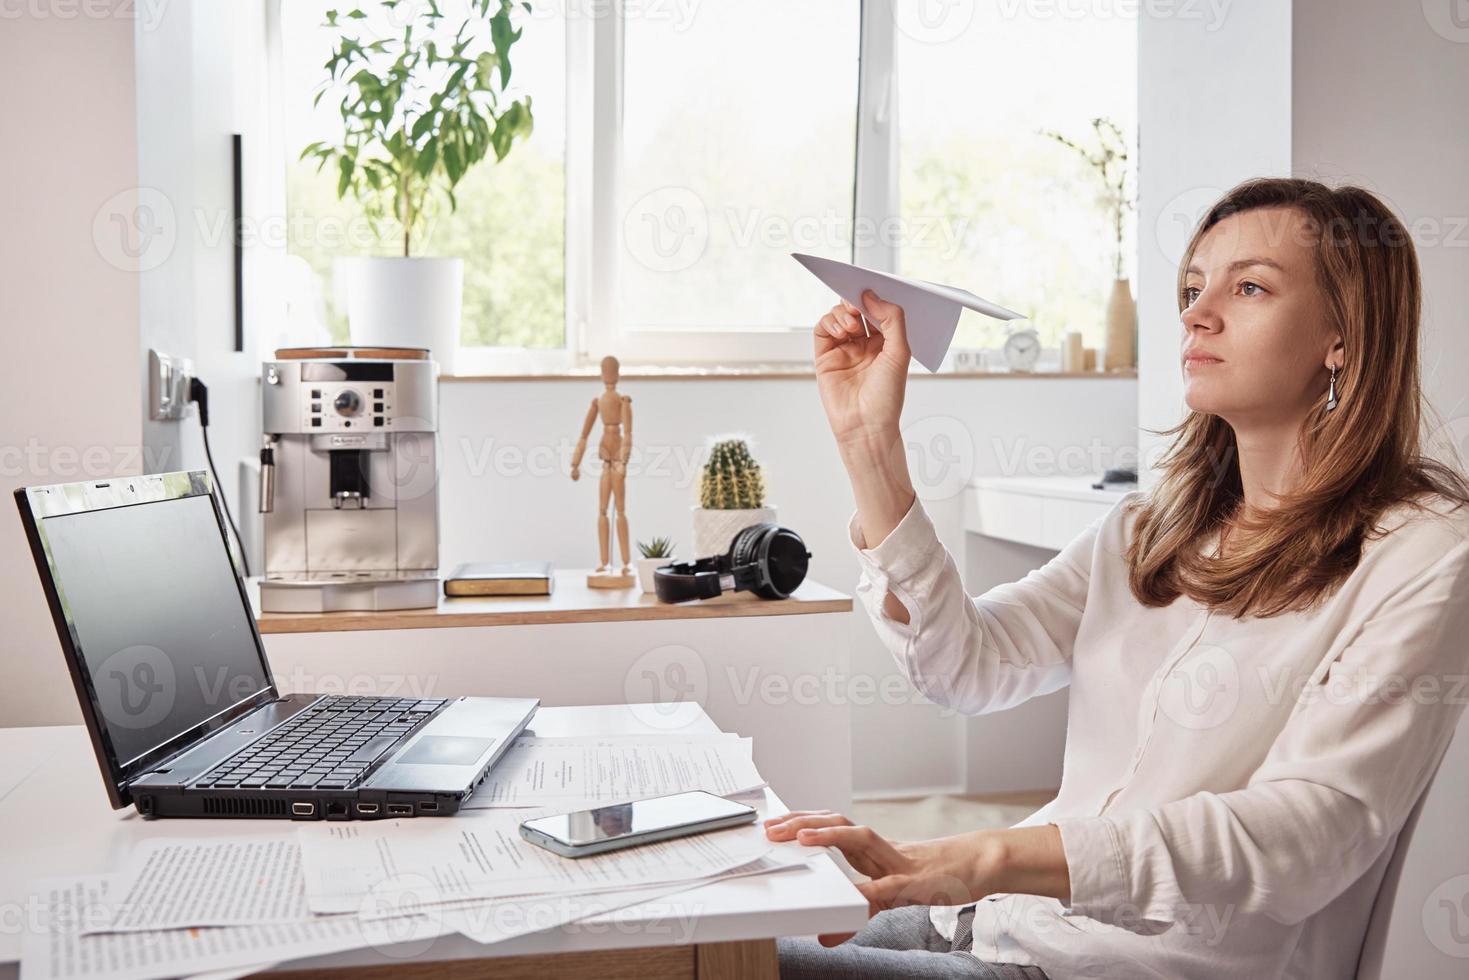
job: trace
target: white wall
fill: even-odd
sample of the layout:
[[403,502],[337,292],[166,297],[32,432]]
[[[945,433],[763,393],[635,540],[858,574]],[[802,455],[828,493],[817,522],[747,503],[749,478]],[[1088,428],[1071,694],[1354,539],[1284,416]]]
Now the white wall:
[[1141,5],[1160,12],[1139,17],[1139,138],[1138,263],[1139,357],[1138,420],[1144,484],[1155,477],[1150,465],[1168,441],[1146,431],[1168,429],[1184,416],[1179,356],[1180,329],[1175,293],[1177,267],[1190,233],[1209,206],[1234,184],[1253,176],[1287,174],[1290,166],[1291,3],[1225,4],[1222,18],[1182,16],[1195,5]]
[[[271,80],[264,61],[267,0],[225,4],[191,2],[167,4],[137,33],[137,122],[140,182],[172,219],[176,232],[140,277],[142,346],[192,359],[196,374],[210,387],[210,438],[219,474],[244,535],[253,515],[241,513],[245,502],[237,461],[252,458],[259,445],[258,382],[261,341],[281,319],[285,304],[271,285],[282,243],[270,239],[270,231],[281,229],[284,159],[269,133]],[[144,434],[152,470],[192,469],[206,466],[198,421],[192,408],[184,421],[149,422],[144,409]],[[245,350],[234,351],[231,134],[243,134],[245,242]]]
[[[1469,108],[1469,25],[1451,0],[1393,4],[1360,0],[1295,0],[1292,96],[1292,165],[1297,174],[1361,184],[1385,199],[1405,221],[1418,249],[1424,286],[1423,351],[1425,390],[1461,453],[1469,447],[1469,315]],[[1388,974],[1425,980],[1463,978],[1469,969],[1469,873],[1469,838],[1464,832],[1469,795],[1469,722],[1464,722],[1443,765],[1408,855],[1389,938]]]
[[[669,534],[684,546],[690,542],[690,508],[696,500],[697,467],[708,436],[734,431],[747,433],[767,475],[770,497],[782,522],[800,531],[814,554],[811,577],[851,593],[858,571],[844,531],[853,501],[810,378],[773,380],[628,381],[622,390],[633,398],[635,455],[630,468],[628,509],[634,540]],[[595,475],[573,484],[565,473],[586,407],[601,386],[589,381],[449,382],[441,390],[442,566],[473,560],[547,558],[563,567],[591,567],[597,559]],[[970,477],[982,475],[1084,475],[1132,458],[1137,383],[1128,379],[953,379],[918,375],[911,382],[903,418],[917,481],[942,539],[964,567],[959,492]],[[863,693],[897,671],[859,610],[836,642],[851,642],[855,684],[836,689],[853,702],[854,787],[858,793],[1039,788],[1056,785],[1065,716],[1043,706],[1011,714],[976,744],[979,758],[969,758],[966,720],[922,703],[901,684],[896,699]],[[1005,765],[985,765],[985,755],[1003,756]]]
[[[136,244],[132,193],[138,184],[133,89],[134,24],[127,16],[6,18],[0,32],[0,88],[7,96],[0,119],[0,185],[5,188],[4,234],[0,236],[0,311],[7,365],[0,397],[0,478],[5,489],[142,471],[139,376],[135,370],[139,348],[138,285],[127,250]],[[0,503],[0,652],[7,677],[0,693],[0,726],[78,718],[50,617],[13,502]]]

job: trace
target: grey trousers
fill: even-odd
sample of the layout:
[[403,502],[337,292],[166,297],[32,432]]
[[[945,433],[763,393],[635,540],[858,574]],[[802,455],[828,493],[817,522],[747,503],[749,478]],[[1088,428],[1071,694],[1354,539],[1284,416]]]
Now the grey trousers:
[[843,944],[829,948],[821,946],[814,938],[778,939],[780,975],[783,980],[835,980],[839,978],[855,977],[885,980],[1047,980],[1040,968],[1002,964],[988,964],[963,951],[971,945],[973,908],[962,911],[953,944],[937,932],[930,923],[928,906],[914,906],[884,911],[871,919],[865,928]]

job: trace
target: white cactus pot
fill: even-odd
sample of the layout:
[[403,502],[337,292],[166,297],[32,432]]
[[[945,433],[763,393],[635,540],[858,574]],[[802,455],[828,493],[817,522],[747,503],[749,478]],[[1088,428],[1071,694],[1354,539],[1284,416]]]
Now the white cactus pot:
[[723,554],[728,550],[736,534],[752,524],[776,522],[776,509],[771,506],[756,508],[727,510],[709,509],[698,507],[692,508],[692,531],[693,553],[696,558]]

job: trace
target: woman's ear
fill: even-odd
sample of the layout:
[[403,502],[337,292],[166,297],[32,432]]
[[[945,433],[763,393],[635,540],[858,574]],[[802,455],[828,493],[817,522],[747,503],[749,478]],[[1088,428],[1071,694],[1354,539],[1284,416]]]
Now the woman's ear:
[[1344,342],[1339,334],[1334,336],[1326,356],[1325,365],[1329,370],[1342,370],[1344,366]]

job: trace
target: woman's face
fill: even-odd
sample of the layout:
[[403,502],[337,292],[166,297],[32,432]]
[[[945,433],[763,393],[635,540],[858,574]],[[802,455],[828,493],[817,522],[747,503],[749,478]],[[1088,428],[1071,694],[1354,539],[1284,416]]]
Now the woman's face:
[[1311,409],[1324,403],[1329,364],[1341,364],[1339,337],[1326,321],[1326,306],[1317,279],[1311,226],[1303,214],[1290,208],[1260,208],[1229,216],[1210,229],[1199,242],[1184,278],[1182,359],[1185,399],[1190,410],[1222,416],[1234,429],[1296,426]]

